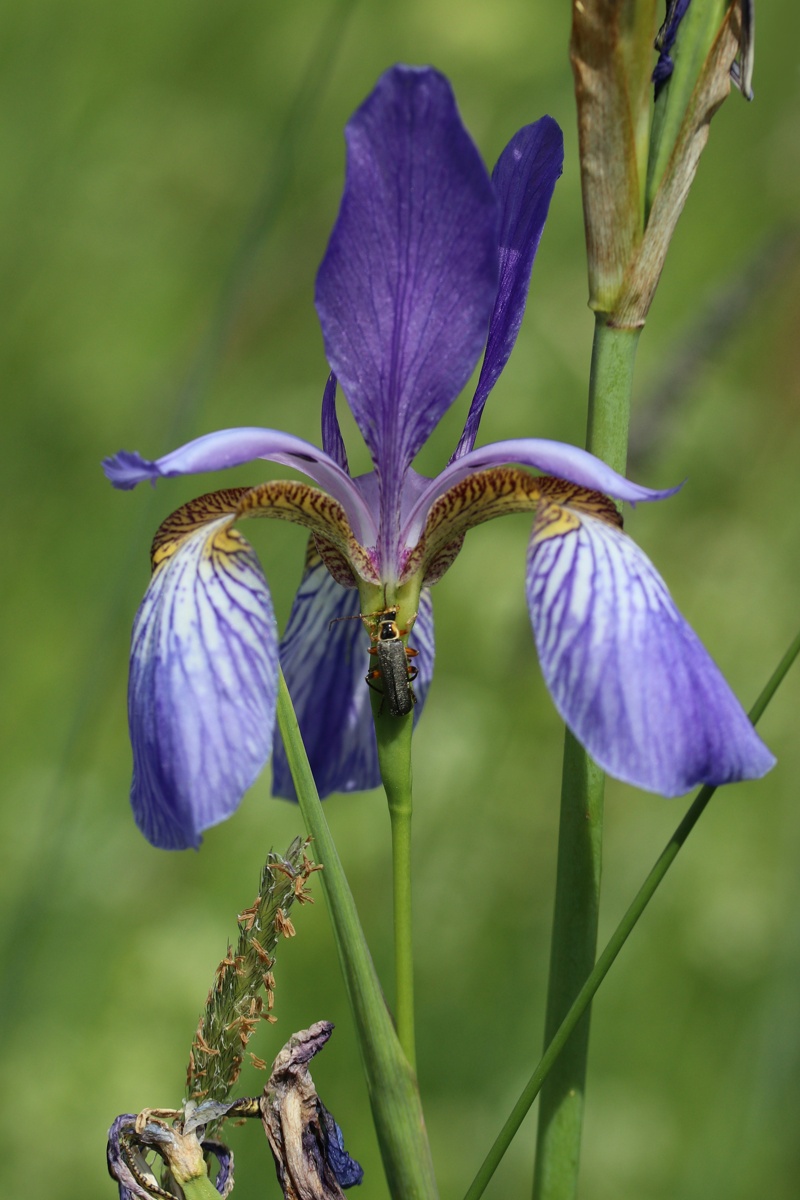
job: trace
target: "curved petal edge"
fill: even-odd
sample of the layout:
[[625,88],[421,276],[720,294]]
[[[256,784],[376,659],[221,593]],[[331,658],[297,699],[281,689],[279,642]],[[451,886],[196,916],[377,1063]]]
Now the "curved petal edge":
[[[359,595],[356,589],[344,589],[331,576],[311,546],[305,570],[280,647],[280,659],[320,797],[334,793],[373,789],[381,785],[370,693],[365,677],[371,666],[368,636],[359,617]],[[413,686],[417,699],[414,712],[415,724],[422,711],[432,677],[434,657],[432,605],[429,591],[422,592],[417,619],[409,637],[409,646],[418,650],[414,663],[419,673]],[[273,794],[294,801],[296,794],[281,740],[276,742],[273,760]]]
[[316,300],[328,361],[339,380],[385,486],[390,510],[406,468],[468,379],[485,343],[498,280],[498,206],[487,170],[461,120],[449,82],[434,69],[397,66],[387,71],[347,125],[347,170],[341,208],[317,277]]
[[531,541],[525,586],[542,673],[558,710],[570,729],[604,770],[623,781],[666,796],[679,796],[699,784],[717,785],[764,776],[775,762],[714,662],[674,604],[666,586],[646,555],[620,530],[583,514],[575,529]]
[[203,831],[230,816],[270,756],[273,735],[277,685],[277,631],[270,595],[261,568],[251,547],[237,532],[229,530],[230,516],[196,529],[154,573],[136,618],[133,630],[128,702],[134,765],[131,801],[137,825],[151,844],[168,850],[198,847]]

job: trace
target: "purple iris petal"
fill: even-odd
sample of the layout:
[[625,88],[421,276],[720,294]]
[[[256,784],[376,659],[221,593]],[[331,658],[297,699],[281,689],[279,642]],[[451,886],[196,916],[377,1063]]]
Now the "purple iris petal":
[[136,1120],[136,1114],[122,1114],[114,1120],[108,1132],[107,1149],[107,1163],[109,1175],[118,1183],[119,1200],[152,1200],[151,1195],[140,1185],[127,1164],[122,1146],[122,1135],[133,1131]]
[[563,137],[557,122],[547,116],[517,132],[504,150],[494,169],[492,180],[501,208],[499,287],[491,319],[485,355],[479,380],[462,436],[453,458],[461,457],[473,448],[484,406],[514,347],[524,312],[533,262],[537,251],[555,185],[563,170]]
[[342,386],[381,477],[384,522],[382,554],[391,558],[396,532],[392,527],[403,473],[466,382],[483,348],[497,288],[498,205],[486,170],[460,119],[449,82],[434,70],[398,66],[386,72],[347,126],[348,152],[346,182],[340,211],[317,278],[316,301],[328,359]]
[[[367,635],[359,618],[359,591],[341,587],[318,560],[304,573],[278,653],[319,794],[323,798],[333,792],[371,789],[381,785],[368,687],[364,680],[368,668]],[[290,799],[297,799],[281,739],[276,740],[273,758],[273,794]],[[337,623],[329,627],[331,620],[345,617]]]
[[363,1168],[346,1150],[342,1131],[331,1114],[320,1102],[318,1108],[319,1117],[326,1134],[326,1160],[333,1173],[340,1188],[347,1189],[361,1184],[364,1174]]
[[253,551],[238,534],[226,534],[224,543],[215,546],[214,539],[228,522],[228,518],[196,529],[154,574],[134,623],[129,688],[129,720],[134,762],[131,800],[137,825],[152,844],[168,850],[199,846],[201,832],[232,814],[270,755],[272,742],[277,686],[277,632],[268,587]]
[[241,465],[259,458],[278,463],[298,470],[317,483],[343,505],[356,538],[364,545],[373,545],[377,538],[376,521],[361,499],[360,494],[345,470],[333,459],[312,444],[282,431],[255,427],[242,427],[219,431],[202,436],[154,461],[145,460],[138,453],[123,451],[103,461],[103,469],[110,482],[119,489],[128,490],[147,480],[220,470]]
[[331,372],[325,386],[322,403],[321,418],[321,430],[323,450],[339,467],[349,475],[349,468],[346,450],[340,428],[336,411],[336,402],[337,380],[335,374]]
[[581,514],[581,528],[531,544],[528,558],[527,597],[542,671],[559,713],[579,740],[605,771],[624,781],[667,796],[680,795],[699,783],[718,784],[761,777],[774,765],[775,759],[761,740],[712,659],[675,606],[664,583],[646,556],[621,530]]
[[403,542],[412,547],[419,538],[427,514],[436,499],[469,475],[490,467],[519,464],[631,503],[664,499],[676,493],[684,485],[662,490],[649,489],[628,480],[592,454],[575,446],[545,439],[509,439],[478,448],[453,462],[429,484],[406,519],[403,529]]
[[213,1153],[218,1160],[218,1168],[214,1183],[216,1190],[224,1200],[229,1196],[233,1189],[234,1181],[234,1155],[228,1146],[216,1140],[203,1140],[201,1144],[206,1154]]
[[[341,588],[318,560],[304,573],[280,647],[280,659],[320,796],[381,786],[369,689],[365,677],[373,666],[367,631],[356,615],[360,612],[358,590]],[[432,677],[434,654],[432,607],[429,592],[422,592],[418,617],[409,639],[410,647],[420,650],[413,662],[420,674],[413,685],[416,696],[415,721],[420,715]],[[297,798],[281,740],[277,740],[273,760],[273,794],[290,799]]]

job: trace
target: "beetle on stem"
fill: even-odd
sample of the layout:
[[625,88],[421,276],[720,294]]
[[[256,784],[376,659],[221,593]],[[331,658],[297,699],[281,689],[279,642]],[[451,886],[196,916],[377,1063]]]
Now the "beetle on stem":
[[[368,630],[372,644],[368,653],[377,657],[377,664],[365,677],[367,684],[385,698],[391,716],[404,716],[411,712],[416,699],[411,683],[417,676],[419,670],[407,661],[418,654],[418,650],[405,646],[402,639],[408,634],[417,614],[413,615],[407,629],[400,629],[396,621],[398,605],[367,614],[359,613],[353,618],[336,618],[336,620],[361,619]],[[379,680],[382,686],[376,686]]]

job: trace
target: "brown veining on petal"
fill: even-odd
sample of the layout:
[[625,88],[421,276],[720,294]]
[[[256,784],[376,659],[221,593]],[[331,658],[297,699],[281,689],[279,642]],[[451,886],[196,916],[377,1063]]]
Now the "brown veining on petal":
[[293,481],[275,481],[252,487],[233,488],[205,494],[187,503],[166,518],[156,533],[151,550],[151,564],[154,571],[175,553],[185,539],[204,526],[219,521],[221,526],[212,538],[215,550],[234,552],[244,545],[243,539],[230,527],[236,519],[248,517],[266,517],[294,522],[312,531],[323,559],[334,577],[345,586],[354,586],[354,571],[370,582],[377,582],[377,575],[367,550],[355,539],[342,505],[318,489]]
[[366,550],[357,540],[353,534],[343,506],[337,501],[318,489],[293,481],[277,481],[262,484],[250,490],[241,498],[237,511],[237,517],[270,517],[289,521],[303,525],[336,550],[367,581],[377,581],[372,562]]
[[346,588],[356,588],[358,584],[350,563],[344,554],[334,545],[318,534],[313,534],[311,541],[314,546],[315,558],[322,561],[330,574],[340,585]]
[[544,476],[538,480],[542,487],[542,499],[549,502],[561,504],[577,512],[589,515],[619,528],[623,528],[623,518],[614,501],[602,493],[576,485],[556,477]]
[[578,513],[582,512],[620,527],[622,519],[613,502],[602,494],[551,476],[534,476],[518,468],[498,467],[470,475],[441,496],[431,508],[420,541],[409,556],[402,576],[405,580],[422,571],[427,583],[441,577],[460,549],[460,541],[468,529],[496,517],[519,512],[538,512],[542,506],[562,505]]
[[537,512],[533,530],[533,541],[539,542],[571,532],[579,528],[582,523],[577,513],[554,503],[543,503]]
[[220,490],[202,495],[183,505],[164,520],[156,532],[151,547],[151,566],[153,571],[174,554],[184,540],[199,528],[229,514],[233,518],[242,497],[252,489],[245,487]]
[[426,563],[423,581],[423,586],[430,586],[439,581],[452,564],[460,551],[463,544],[464,537],[463,535],[448,543]]

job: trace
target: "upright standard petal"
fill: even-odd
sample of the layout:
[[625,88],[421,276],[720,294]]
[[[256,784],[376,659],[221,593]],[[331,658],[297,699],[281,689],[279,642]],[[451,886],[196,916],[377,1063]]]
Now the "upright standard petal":
[[249,544],[230,527],[230,515],[201,526],[184,537],[157,567],[133,626],[129,693],[129,718],[134,764],[131,800],[137,825],[151,843],[166,850],[199,846],[202,831],[231,815],[271,754],[277,685],[277,631],[270,596],[261,568]]
[[670,797],[703,783],[716,785],[763,776],[775,763],[715,664],[677,609],[661,577],[641,550],[620,530],[591,517],[557,509],[535,528],[528,556],[527,593],[534,634],[544,678],[563,720],[602,768],[621,780]]
[[336,411],[336,402],[337,380],[335,374],[331,372],[324,388],[321,410],[321,431],[323,451],[344,471],[349,475],[349,468],[347,455]]
[[524,313],[532,268],[556,183],[563,170],[563,137],[559,126],[552,118],[546,116],[518,131],[500,156],[492,175],[492,182],[500,204],[501,220],[499,243],[499,286],[491,319],[486,350],[479,380],[461,439],[453,457],[458,458],[473,448],[484,406],[512,352]]
[[316,299],[328,360],[339,379],[381,477],[384,510],[392,514],[404,471],[468,379],[484,345],[497,287],[498,206],[488,174],[460,119],[450,85],[443,76],[428,68],[395,67],[386,72],[347,126],[347,173],[341,208],[317,278]]
[[[360,619],[358,590],[343,588],[330,576],[311,543],[305,570],[280,647],[280,659],[320,796],[379,787],[381,781],[367,675],[371,667],[368,636]],[[415,722],[420,716],[431,681],[434,661],[433,617],[429,591],[422,591],[418,616],[409,638],[409,646],[419,652],[413,661],[419,673],[413,685],[416,697]],[[282,743],[278,739],[273,758],[273,793],[281,798],[297,798]]]

